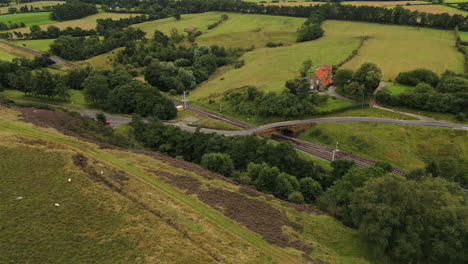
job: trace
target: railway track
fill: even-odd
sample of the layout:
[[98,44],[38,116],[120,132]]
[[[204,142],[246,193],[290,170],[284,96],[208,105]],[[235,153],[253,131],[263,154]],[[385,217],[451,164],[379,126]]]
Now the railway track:
[[[320,158],[332,162],[334,149],[330,147],[307,141],[301,140],[275,133],[270,138],[277,141],[284,141],[291,142],[294,148],[300,151]],[[254,126],[243,122],[226,116],[221,114],[215,113],[206,109],[189,104],[187,104],[187,109],[206,115],[214,119],[220,120],[244,129],[252,129],[256,127]],[[358,167],[366,167],[374,165],[376,161],[348,152],[341,150],[335,153],[335,159],[351,160],[355,162]],[[398,174],[404,174],[407,172],[392,165],[392,172]],[[180,100],[170,98],[175,103],[183,106],[183,102]]]
[[[292,143],[294,148],[305,153],[321,158],[328,161],[332,161],[333,157],[333,153],[334,149],[330,147],[290,137],[285,136],[280,134],[274,133],[272,135],[272,139],[283,142],[287,141]],[[363,157],[357,155],[352,153],[340,150],[335,155],[335,159],[351,160],[355,162],[358,167],[366,167],[374,165],[377,161]],[[405,171],[395,167],[392,167],[392,172],[398,174],[405,174]]]
[[[246,123],[226,116],[221,114],[215,113],[211,111],[205,109],[191,104],[187,104],[187,109],[203,114],[210,117],[214,119],[220,120],[244,129],[252,129],[256,127],[254,126]],[[183,105],[183,102],[179,100],[170,98],[175,104]]]

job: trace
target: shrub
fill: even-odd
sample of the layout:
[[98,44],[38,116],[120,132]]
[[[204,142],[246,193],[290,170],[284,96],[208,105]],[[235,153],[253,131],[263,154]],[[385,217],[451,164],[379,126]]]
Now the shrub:
[[207,153],[209,154],[204,154],[201,160],[201,165],[205,168],[212,171],[219,173],[226,176],[230,176],[232,173],[234,169],[234,164],[232,160],[228,154],[220,153]]
[[304,199],[303,195],[299,192],[295,191],[290,194],[289,193],[288,200],[294,203],[296,203],[300,204],[304,203]]

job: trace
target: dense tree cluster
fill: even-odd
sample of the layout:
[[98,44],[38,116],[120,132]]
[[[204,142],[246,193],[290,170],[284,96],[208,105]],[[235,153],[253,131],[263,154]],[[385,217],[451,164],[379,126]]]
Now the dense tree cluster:
[[97,33],[94,29],[86,30],[82,29],[79,27],[71,28],[73,27],[68,27],[62,30],[57,27],[52,25],[48,26],[47,30],[42,30],[40,26],[36,25],[30,27],[30,33],[25,33],[14,31],[14,35],[19,39],[54,39],[60,36],[82,37],[86,36],[97,35]]
[[83,37],[61,36],[50,45],[50,52],[56,55],[69,60],[82,60],[102,54],[110,51],[113,49],[127,45],[135,45],[131,42],[144,39],[146,34],[144,31],[130,27],[125,29],[117,29],[110,32],[101,40],[98,36]]
[[359,99],[367,98],[372,95],[376,88],[379,86],[382,75],[381,69],[374,63],[364,63],[354,72],[348,69],[337,70],[334,83],[340,92],[348,96]]
[[252,86],[247,86],[232,90],[227,92],[223,99],[232,107],[235,112],[243,114],[254,115],[265,117],[269,116],[282,117],[293,117],[317,114],[319,113],[316,106],[327,101],[328,95],[320,95],[316,93],[310,94],[310,84],[308,80],[304,79],[295,79],[287,82],[286,85],[289,89],[284,90],[281,94],[270,92],[266,94],[257,88]]
[[63,4],[56,5],[52,8],[51,12],[50,17],[53,20],[63,21],[68,20],[77,19],[94,14],[99,13],[95,5],[85,3],[77,1],[70,1]]
[[423,170],[417,170],[405,176],[399,176],[392,174],[388,174],[380,167],[371,167],[359,169],[343,162],[339,166],[335,166],[333,171],[334,179],[333,185],[322,195],[318,199],[319,205],[346,223],[356,226],[361,234],[365,237],[376,250],[389,255],[400,262],[409,263],[462,263],[467,261],[468,256],[463,253],[463,248],[467,246],[468,201],[464,192],[457,184],[451,183],[441,178],[434,178],[433,174],[428,174]]
[[81,70],[69,77],[69,82],[76,81],[81,82],[81,87],[87,101],[94,104],[102,109],[107,110],[112,112],[130,114],[135,113],[144,116],[154,116],[164,120],[173,119],[176,115],[176,110],[174,104],[163,96],[156,87],[134,80],[132,76],[123,69],[117,69],[113,71],[99,71]]
[[227,64],[233,63],[243,52],[238,49],[227,49],[215,45],[210,47],[206,46],[176,47],[173,42],[173,37],[169,37],[156,30],[153,41],[150,44],[140,43],[135,46],[128,46],[117,54],[117,61],[122,64],[129,64],[135,67],[142,67],[147,66],[144,71],[145,79],[149,83],[157,87],[162,91],[168,91],[173,90],[178,93],[185,91],[191,90],[198,84],[206,80],[217,68]]
[[250,184],[260,190],[274,195],[280,198],[287,199],[292,192],[299,191],[306,201],[313,201],[322,191],[321,182],[325,182],[326,174],[324,170],[313,163],[299,157],[295,150],[287,143],[275,144],[268,143],[267,139],[261,139],[251,136],[228,137],[217,134],[195,133],[184,131],[177,127],[165,125],[157,120],[152,120],[147,124],[143,123],[140,117],[134,116],[132,123],[134,137],[143,143],[146,147],[166,153],[174,157],[180,157],[187,161],[198,163],[207,168],[233,178],[246,184]]
[[2,88],[21,89],[19,90],[25,89],[27,85],[31,78],[31,74],[32,70],[44,67],[55,63],[49,59],[47,55],[44,56],[36,57],[32,60],[24,58],[15,58],[12,62],[2,61],[0,59],[0,89]]
[[397,95],[393,95],[389,90],[384,88],[377,93],[376,98],[377,102],[393,106],[403,106],[411,108],[441,112],[446,112],[460,115],[460,117],[466,116],[468,107],[468,74],[458,74],[447,71],[440,77],[435,73],[426,69],[418,69],[412,71],[400,73],[396,79],[397,82],[408,85],[416,85],[415,88]]
[[105,70],[93,70],[89,68],[77,70],[71,70],[64,74],[51,74],[47,69],[38,69],[54,63],[46,55],[41,57],[37,57],[33,60],[23,59],[15,59],[11,62],[0,61],[0,89],[7,88],[21,91],[31,96],[53,98],[58,98],[64,100],[70,99],[70,89],[82,89],[87,101],[102,109],[118,113],[130,114],[135,113],[145,116],[154,116],[164,120],[171,119],[176,116],[176,109],[173,103],[162,95],[157,88],[151,86],[135,80],[127,71],[121,68],[117,68],[113,71]]

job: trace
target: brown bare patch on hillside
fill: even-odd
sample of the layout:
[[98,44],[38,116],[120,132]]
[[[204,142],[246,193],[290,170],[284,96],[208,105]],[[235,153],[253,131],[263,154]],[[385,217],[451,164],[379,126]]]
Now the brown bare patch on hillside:
[[250,230],[261,235],[270,243],[283,247],[292,247],[302,251],[308,255],[312,250],[311,246],[299,240],[290,241],[289,236],[283,233],[282,226],[288,226],[299,232],[304,228],[301,225],[290,220],[285,213],[275,208],[266,202],[255,199],[249,198],[242,194],[218,188],[210,188],[207,190],[201,189],[202,183],[197,179],[189,176],[181,175],[177,175],[166,172],[155,170],[150,170],[155,174],[162,177],[165,181],[185,191],[189,194],[196,194],[201,201],[209,205],[235,221],[240,222]]

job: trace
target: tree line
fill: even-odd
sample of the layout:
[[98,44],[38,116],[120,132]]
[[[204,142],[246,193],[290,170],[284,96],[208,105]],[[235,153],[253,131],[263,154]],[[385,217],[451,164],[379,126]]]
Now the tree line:
[[130,27],[125,29],[117,29],[113,30],[104,36],[104,40],[96,36],[84,37],[74,37],[67,35],[58,37],[50,46],[50,52],[65,59],[72,60],[82,60],[106,53],[118,47],[124,46],[127,44],[132,45],[131,43],[135,41],[144,39],[146,33],[141,30]]
[[30,27],[30,33],[25,33],[13,31],[13,33],[17,39],[32,39],[30,40],[39,39],[54,39],[63,36],[81,37],[88,36],[97,35],[97,33],[94,29],[86,30],[79,27],[71,28],[73,27],[68,27],[62,30],[59,28],[53,25],[48,26],[46,30],[42,30],[40,26],[36,25]]
[[63,21],[68,20],[77,19],[94,14],[99,13],[95,5],[85,3],[78,1],[69,1],[65,3],[53,6],[49,17],[53,20]]
[[153,0],[149,1],[134,2],[131,8],[136,9],[149,14],[156,14],[161,18],[169,17],[178,14],[185,14],[200,13],[212,11],[229,12],[276,15],[300,17],[308,17],[312,14],[318,13],[322,15],[324,19],[330,19],[347,20],[391,24],[416,26],[425,27],[447,29],[452,29],[458,25],[460,30],[464,31],[468,31],[468,24],[465,17],[459,14],[449,15],[448,13],[436,14],[415,11],[411,11],[402,7],[397,7],[390,9],[383,7],[365,6],[343,5],[338,3],[318,5],[302,6],[293,6],[259,5],[255,3],[236,0],[194,0],[166,1]]
[[[233,178],[246,184],[250,184],[262,191],[273,194],[279,198],[286,199],[294,192],[298,192],[302,196],[301,200],[312,201],[322,192],[322,186],[320,182],[325,182],[326,174],[322,168],[309,161],[302,159],[288,143],[281,143],[277,145],[269,143],[267,139],[262,139],[252,136],[243,136],[229,137],[217,134],[207,134],[199,132],[192,133],[173,126],[165,125],[159,120],[153,119],[148,123],[144,123],[139,116],[134,116],[132,120],[133,136],[146,147],[165,153],[173,157],[180,157],[187,161],[201,164],[211,170]],[[301,182],[303,191],[301,193]]]
[[462,121],[466,118],[468,106],[468,74],[459,74],[449,71],[444,72],[440,77],[435,73],[427,69],[417,69],[410,71],[400,73],[395,80],[398,83],[406,85],[414,86],[414,88],[397,95],[393,95],[388,89],[384,88],[379,91],[376,95],[376,102],[392,106],[401,106],[418,109],[439,112],[444,112],[457,114],[458,118]]

